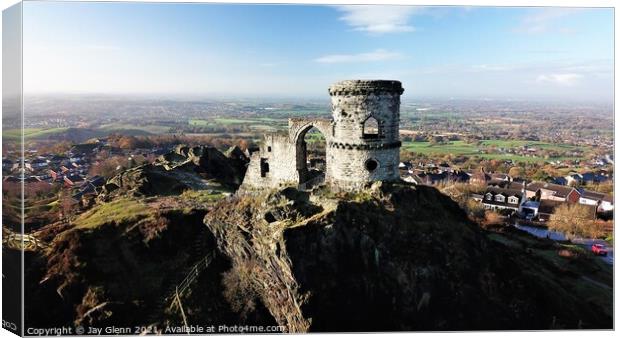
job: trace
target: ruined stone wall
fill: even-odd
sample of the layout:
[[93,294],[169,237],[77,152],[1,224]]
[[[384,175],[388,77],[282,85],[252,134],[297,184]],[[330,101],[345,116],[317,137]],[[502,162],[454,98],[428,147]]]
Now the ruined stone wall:
[[288,134],[269,133],[265,135],[258,151],[252,154],[248,168],[242,186],[243,189],[272,188],[289,185],[297,185],[299,180],[296,168],[296,153],[295,144],[290,142],[290,138]]

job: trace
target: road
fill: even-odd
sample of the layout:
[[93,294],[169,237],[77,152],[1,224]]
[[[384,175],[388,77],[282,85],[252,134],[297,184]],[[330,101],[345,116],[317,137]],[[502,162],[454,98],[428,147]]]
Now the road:
[[[545,228],[535,227],[517,224],[513,225],[518,229],[525,231],[537,237],[542,238],[549,238],[558,241],[567,240],[566,236],[559,232],[549,230]],[[606,241],[598,239],[593,239],[575,238],[570,240],[572,243],[582,245],[586,250],[590,251],[593,244],[604,244],[608,249],[608,254],[605,256],[599,256],[602,260],[608,264],[613,265],[614,259],[614,253],[613,246],[610,246]]]

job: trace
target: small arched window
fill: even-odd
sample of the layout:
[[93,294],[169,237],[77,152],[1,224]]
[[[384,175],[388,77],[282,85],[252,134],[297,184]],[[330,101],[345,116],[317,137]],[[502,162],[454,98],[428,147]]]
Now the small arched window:
[[364,121],[363,128],[363,138],[366,139],[372,139],[379,138],[380,133],[378,120],[376,119],[372,116],[370,116]]
[[261,177],[266,177],[268,172],[269,172],[269,163],[268,163],[266,158],[261,158],[260,161],[260,165]]

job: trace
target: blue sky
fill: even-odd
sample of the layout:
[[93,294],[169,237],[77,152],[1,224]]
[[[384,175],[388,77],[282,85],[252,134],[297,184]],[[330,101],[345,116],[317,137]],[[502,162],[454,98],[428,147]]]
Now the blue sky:
[[613,9],[362,6],[246,5],[173,4],[155,3],[77,3],[25,2],[24,8],[24,86],[26,93],[82,93],[149,94],[246,97],[284,97],[325,98],[329,84],[342,79],[365,78],[396,79],[402,81],[407,98],[490,98],[607,101],[613,100]]

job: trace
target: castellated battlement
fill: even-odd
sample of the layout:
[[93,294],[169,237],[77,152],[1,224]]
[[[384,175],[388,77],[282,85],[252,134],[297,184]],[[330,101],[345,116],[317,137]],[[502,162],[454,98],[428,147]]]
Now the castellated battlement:
[[[399,180],[398,166],[401,143],[399,139],[400,99],[403,89],[399,81],[372,80],[349,80],[336,83],[329,88],[332,107],[332,119],[313,119],[295,118],[289,119],[288,133],[271,133],[264,135],[258,151],[253,153],[242,187],[245,190],[289,186],[297,186],[304,188],[323,182],[339,190],[354,190],[374,181],[392,181]],[[309,130],[315,127],[325,138],[326,143],[325,166],[323,174],[319,176],[308,169],[306,143],[304,138]]]

